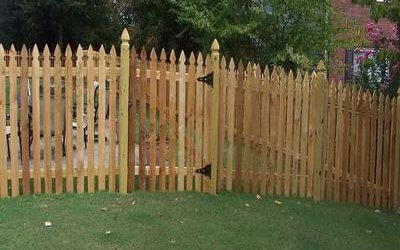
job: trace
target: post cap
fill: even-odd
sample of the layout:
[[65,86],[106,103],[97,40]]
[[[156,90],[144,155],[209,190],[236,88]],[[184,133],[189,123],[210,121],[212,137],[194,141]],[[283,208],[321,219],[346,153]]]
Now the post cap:
[[326,68],[324,62],[321,60],[318,64],[317,68],[317,72],[322,73],[326,71]]
[[129,33],[127,29],[125,28],[122,33],[121,38],[122,41],[129,41],[130,39]]
[[214,53],[214,51],[219,51],[220,47],[219,43],[218,43],[217,39],[214,39],[213,43],[212,44],[211,49]]

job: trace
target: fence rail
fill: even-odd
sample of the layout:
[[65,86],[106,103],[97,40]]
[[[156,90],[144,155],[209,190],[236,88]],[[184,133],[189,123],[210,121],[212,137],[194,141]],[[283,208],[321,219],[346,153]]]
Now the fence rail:
[[[73,53],[69,46],[63,55],[58,47],[51,54],[47,46],[40,54],[36,46],[28,52],[26,46],[19,52],[12,46],[7,52],[0,44],[0,142],[0,197],[32,193],[91,192],[106,190],[124,193],[137,189],[155,191],[201,191],[214,193],[222,190],[252,192],[264,195],[273,194],[348,202],[374,207],[397,208],[399,203],[400,133],[399,98],[393,98],[340,83],[328,83],[324,66],[320,64],[316,72],[301,74],[275,67],[262,69],[257,64],[228,61],[219,55],[219,46],[214,42],[211,55],[190,54],[161,51],[159,57],[153,48],[149,54],[143,48],[138,55],[134,47],[130,49],[125,36],[122,54],[118,56],[114,46],[107,54],[102,46],[99,51],[80,47]],[[194,172],[211,162],[211,178]],[[197,79],[213,72],[213,88]]]

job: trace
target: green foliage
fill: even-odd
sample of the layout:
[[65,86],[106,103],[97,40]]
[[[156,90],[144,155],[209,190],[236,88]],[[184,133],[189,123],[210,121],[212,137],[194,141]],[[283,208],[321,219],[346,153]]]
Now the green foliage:
[[371,17],[376,21],[382,18],[388,18],[393,24],[393,25],[388,35],[384,35],[374,23],[367,24],[369,46],[373,47],[373,49],[364,51],[364,53],[358,60],[361,66],[355,77],[354,81],[363,87],[392,95],[396,94],[400,85],[400,1],[396,0],[387,0],[382,3],[366,0],[353,0],[353,2],[371,7]]
[[288,68],[307,68],[325,57],[325,52],[332,47],[332,32],[328,17],[331,11],[330,1],[286,0],[255,1],[247,0],[238,1],[230,0],[215,1],[209,0],[188,0],[184,1],[173,1],[177,7],[176,14],[180,22],[190,27],[193,31],[193,40],[200,45],[202,50],[206,50],[213,39],[218,38],[224,55],[273,65],[278,64]]
[[371,9],[371,17],[376,21],[382,18],[386,18],[390,20],[395,23],[399,24],[400,22],[400,1],[398,0],[385,0],[382,2],[378,2],[375,0],[352,0],[353,3],[361,4],[361,5],[370,7]]
[[103,43],[108,44],[114,43],[118,41],[115,35],[120,33],[121,27],[117,13],[107,0],[6,0],[0,1],[0,39],[6,46],[13,42],[18,48],[24,43],[31,46],[36,42],[41,48],[46,43],[53,47],[58,43],[62,46],[68,43],[75,47],[80,43],[86,46],[92,42],[96,47]]

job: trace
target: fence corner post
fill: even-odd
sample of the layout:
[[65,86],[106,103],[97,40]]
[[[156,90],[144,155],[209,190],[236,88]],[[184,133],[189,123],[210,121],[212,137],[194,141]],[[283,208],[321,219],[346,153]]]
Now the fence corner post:
[[327,90],[326,92],[327,84],[326,67],[322,61],[320,61],[317,67],[316,86],[316,96],[314,106],[315,104],[316,111],[315,118],[316,116],[315,125],[316,125],[315,132],[315,145],[314,174],[313,172],[314,178],[313,184],[314,188],[314,201],[320,201],[323,194],[321,192],[321,188],[324,183],[325,182],[321,181],[324,176],[323,170],[324,158],[324,127],[326,107],[326,98]]
[[128,123],[129,89],[129,58],[130,48],[129,42],[130,38],[127,29],[124,30],[121,36],[120,68],[119,97],[119,131],[118,135],[119,147],[119,192],[122,194],[127,194],[127,185],[128,163]]
[[212,44],[211,49],[212,53],[211,54],[212,65],[213,75],[213,84],[211,97],[211,101],[210,128],[210,143],[209,152],[211,164],[211,177],[210,194],[216,194],[218,171],[219,167],[218,167],[219,145],[219,86],[220,64],[220,56],[219,52],[220,48],[218,41],[215,39]]
[[396,210],[400,210],[400,88],[397,93],[396,121],[395,142],[395,155],[394,173],[393,194],[393,208]]

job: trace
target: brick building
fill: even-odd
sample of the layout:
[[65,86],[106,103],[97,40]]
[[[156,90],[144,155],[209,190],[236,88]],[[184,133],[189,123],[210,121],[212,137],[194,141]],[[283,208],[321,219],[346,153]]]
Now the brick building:
[[[352,4],[351,0],[332,0],[332,4],[335,9],[339,14],[338,17],[346,20],[339,20],[342,21],[347,21],[356,26],[359,30],[361,37],[367,37],[366,26],[369,22],[372,22],[370,15],[369,8],[364,7],[357,5]],[[352,78],[354,68],[357,67],[355,59],[357,56],[357,52],[348,48],[347,50],[341,50],[337,51],[332,55],[332,59],[329,71],[329,78],[338,81],[344,81],[342,82],[350,81]],[[389,32],[391,28],[390,22],[386,20],[382,20],[378,22],[378,27],[385,33]]]

